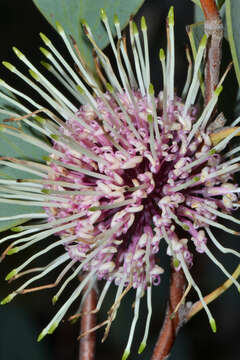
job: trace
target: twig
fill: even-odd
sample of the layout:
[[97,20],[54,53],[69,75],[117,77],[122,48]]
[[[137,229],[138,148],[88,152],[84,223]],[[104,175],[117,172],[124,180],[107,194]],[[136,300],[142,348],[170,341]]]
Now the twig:
[[181,270],[177,272],[172,268],[171,282],[170,289],[169,303],[167,308],[164,322],[157,342],[153,353],[152,360],[162,360],[166,359],[170,352],[172,347],[178,331],[184,321],[184,313],[181,317],[181,310],[176,312],[175,316],[172,319],[172,315],[175,309],[181,300],[186,288],[186,280],[184,274]]
[[204,28],[209,40],[208,41],[207,51],[206,55],[205,78],[205,105],[208,103],[218,83],[219,79],[220,67],[222,54],[221,47],[223,36],[223,27],[221,19],[216,5],[215,0],[200,0],[205,17]]
[[[97,297],[96,290],[92,288],[86,298],[84,302],[82,310],[81,327],[81,333],[89,332],[89,330],[90,330],[95,327],[96,323],[96,314],[90,312],[96,308]],[[79,360],[94,360],[95,358],[95,350],[96,336],[95,332],[91,332],[87,334],[87,335],[81,338],[80,343]]]
[[[221,286],[214,290],[213,292],[203,298],[207,305],[216,299],[226,291],[233,283],[234,282],[230,279],[226,280]],[[202,305],[201,301],[197,301],[197,302],[193,304],[190,310],[187,315],[187,321],[189,320],[200,311],[203,309],[203,305]],[[232,275],[233,278],[236,279],[240,276],[240,266],[239,264]]]

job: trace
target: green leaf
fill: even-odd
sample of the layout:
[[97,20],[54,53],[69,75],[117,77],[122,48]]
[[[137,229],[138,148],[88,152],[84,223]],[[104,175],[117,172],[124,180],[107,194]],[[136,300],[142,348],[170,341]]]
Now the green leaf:
[[[26,159],[39,162],[42,162],[42,157],[48,153],[38,147],[28,143],[19,138],[13,137],[0,131],[0,157],[12,157],[22,159]],[[15,216],[21,214],[34,213],[43,211],[42,207],[34,207],[11,204],[0,203],[0,232],[27,221],[29,219],[16,219],[4,221],[1,221],[1,217]],[[0,178],[12,180],[27,178],[37,178],[37,176],[21,170],[15,169],[2,165],[0,165]],[[6,124],[16,128],[30,135],[34,135],[40,138],[39,134],[34,134],[32,129],[25,125],[19,122],[3,122],[4,119],[9,118],[9,115],[0,113],[0,124]],[[13,113],[18,114],[17,110],[13,108],[12,104],[6,100],[0,97],[0,108],[9,110]],[[13,97],[8,91],[0,89],[2,92],[9,96]],[[0,192],[4,194],[4,190],[1,190],[2,186],[0,184]]]
[[240,36],[239,38],[240,30],[240,25],[239,21],[240,15],[240,4],[239,0],[227,0],[225,1],[226,9],[226,18],[228,37],[229,42],[235,70],[239,86],[240,86],[240,64],[239,66],[240,58]]
[[56,28],[56,21],[58,21],[63,27],[66,33],[71,35],[75,40],[83,57],[91,70],[94,71],[94,65],[92,55],[92,48],[83,32],[81,21],[86,20],[89,25],[99,47],[103,48],[107,46],[109,42],[106,31],[100,19],[100,9],[104,8],[107,14],[111,28],[114,34],[116,33],[113,23],[113,18],[116,13],[118,15],[122,29],[127,23],[130,16],[135,14],[143,3],[145,1],[143,0],[95,0],[32,0],[52,26]]
[[190,0],[193,2],[198,6],[201,8],[201,4],[200,0]]

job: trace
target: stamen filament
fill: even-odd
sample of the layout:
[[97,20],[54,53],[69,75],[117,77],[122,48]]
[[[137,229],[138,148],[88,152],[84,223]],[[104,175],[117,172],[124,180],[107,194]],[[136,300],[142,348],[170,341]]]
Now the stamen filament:
[[144,335],[139,348],[138,350],[138,354],[141,354],[144,350],[146,346],[149,332],[150,327],[150,323],[152,314],[152,302],[151,298],[152,294],[152,288],[153,287],[149,286],[147,288],[147,301],[148,313],[146,322]]
[[193,76],[192,82],[186,99],[184,108],[183,117],[185,117],[189,108],[192,104],[194,104],[199,87],[199,83],[198,74],[206,45],[207,43],[207,37],[205,34],[201,40],[197,54],[195,61]]
[[32,219],[39,219],[44,218],[42,219],[48,218],[48,215],[44,213],[25,213],[27,214],[23,214],[17,215],[4,217],[0,217],[0,221],[4,221],[18,219],[24,218],[25,219],[29,219],[27,218]]
[[206,230],[210,238],[216,247],[223,253],[231,253],[240,258],[240,253],[237,253],[239,252],[233,250],[233,249],[223,247],[217,240],[216,238],[211,231],[209,227],[206,227]]
[[59,324],[59,323],[71,305],[77,298],[80,294],[83,289],[86,285],[89,280],[93,275],[96,271],[95,269],[88,274],[75,290],[68,300],[67,300],[57,313],[50,322],[43,330],[40,334],[37,341],[41,341],[48,333],[51,334],[56,328]]
[[240,293],[240,285],[237,281],[237,280],[233,278],[233,277],[225,268],[214,256],[207,247],[205,244],[204,248],[205,252],[210,259],[217,265],[228,278],[229,279],[230,279],[237,288],[237,289]]
[[43,277],[47,274],[53,270],[57,267],[64,263],[65,261],[69,260],[69,256],[68,254],[64,254],[60,256],[56,259],[56,260],[46,267],[46,269],[39,274],[35,276],[27,281],[16,290],[14,291],[15,295],[19,294],[20,293],[28,286],[35,281]]
[[199,288],[196,284],[191,275],[184,260],[183,256],[180,252],[179,256],[182,268],[187,279],[189,284],[191,284],[197,293],[202,304],[204,308],[209,319],[209,322],[214,333],[215,331],[216,333],[216,326],[215,321],[205,301]]
[[128,74],[128,75],[130,82],[132,88],[135,89],[137,88],[137,83],[135,78],[134,73],[131,66],[127,53],[126,48],[124,45],[122,38],[119,20],[118,19],[116,15],[115,18],[114,23],[116,28],[118,40],[120,41],[120,47],[121,51]]
[[168,45],[168,49],[169,67],[168,71],[169,81],[168,80],[169,86],[169,91],[168,95],[170,101],[173,101],[174,97],[174,78],[175,58],[175,53],[174,34],[174,9],[172,5],[171,7],[168,16],[168,26],[169,30]]
[[137,289],[136,294],[134,311],[134,315],[130,331],[127,345],[124,351],[124,353],[122,357],[122,360],[126,360],[130,354],[130,351],[133,339],[135,329],[136,325],[139,315],[140,300],[142,289],[141,287]]
[[144,96],[146,92],[145,91],[142,75],[140,67],[138,53],[137,55],[136,45],[134,40],[134,36],[133,23],[132,21],[129,22],[130,32],[130,40],[132,48],[132,52],[133,52],[135,66],[137,77],[138,82],[142,97],[143,96]]

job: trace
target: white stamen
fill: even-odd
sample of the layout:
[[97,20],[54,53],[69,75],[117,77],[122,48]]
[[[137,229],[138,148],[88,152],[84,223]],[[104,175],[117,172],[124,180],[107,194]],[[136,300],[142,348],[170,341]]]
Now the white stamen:
[[138,53],[137,55],[136,45],[134,39],[134,35],[133,22],[131,21],[129,22],[130,30],[130,40],[132,48],[134,59],[135,66],[137,77],[138,82],[142,97],[143,96],[144,96],[146,92],[145,91],[143,80],[140,67]]
[[176,258],[175,252],[172,245],[172,241],[170,240],[166,231],[165,227],[161,227],[161,229],[164,239],[169,247],[170,251],[171,251],[171,255],[175,257]]
[[196,133],[199,129],[200,128],[204,129],[206,126],[212,112],[218,100],[218,97],[222,90],[222,86],[219,86],[214,92],[210,100],[207,105],[204,109],[202,113],[202,114],[198,120],[193,126],[191,131],[189,135],[188,136],[187,141],[189,144]]
[[163,118],[165,124],[167,120],[167,91],[168,87],[167,80],[167,74],[165,60],[165,53],[163,49],[161,47],[159,54],[160,62],[161,60],[163,78]]
[[155,161],[157,160],[157,156],[155,148],[156,144],[155,143],[154,133],[153,124],[153,118],[151,114],[149,114],[147,118],[148,120],[150,136],[149,139],[150,145],[150,149],[152,154]]
[[[77,189],[81,189],[86,187],[85,185],[77,184],[74,183],[61,181],[53,180],[48,179],[48,180],[29,179],[21,179],[21,183],[26,183],[30,186],[29,184],[32,182],[34,187],[35,183],[36,183],[36,187],[37,186],[41,184],[52,185],[62,186],[68,188]],[[1,184],[1,179],[0,182]]]
[[150,69],[149,52],[148,42],[147,29],[146,22],[144,17],[142,17],[141,20],[141,27],[143,35],[144,47],[145,68],[145,77],[146,89],[148,89],[150,84]]
[[233,283],[237,288],[237,289],[240,293],[240,285],[237,281],[237,280],[233,278],[233,277],[224,267],[214,256],[207,247],[205,244],[204,248],[205,252],[208,256],[222,271]]
[[144,86],[145,84],[145,89],[148,90],[146,79],[146,70],[145,63],[143,55],[142,48],[140,41],[139,34],[137,26],[135,22],[133,22],[133,34],[135,39],[136,47],[137,45],[137,50],[140,62],[142,77],[143,75]]
[[72,77],[76,83],[77,84],[86,92],[87,97],[89,97],[95,104],[96,106],[96,103],[94,99],[91,94],[85,86],[83,82],[81,80],[77,75],[67,63],[61,55],[57,50],[52,43],[44,34],[40,33],[40,35],[42,39],[46,45],[54,54],[59,60],[68,72]]
[[195,60],[193,77],[192,81],[186,100],[184,108],[183,117],[185,117],[189,108],[192,104],[194,104],[199,87],[199,83],[198,74],[203,56],[207,41],[207,37],[208,36],[204,35],[200,43],[196,58]]
[[27,281],[16,290],[14,291],[15,295],[16,295],[26,288],[28,286],[35,281],[43,277],[47,274],[53,270],[57,267],[64,263],[65,261],[69,260],[69,256],[68,254],[64,254],[55,259],[55,261],[53,262],[45,268],[45,270],[40,273]]
[[97,238],[95,239],[97,248],[91,252],[87,257],[76,269],[71,276],[68,277],[63,284],[58,292],[53,298],[53,302],[55,303],[58,299],[61,294],[70,281],[76,277],[84,266],[86,265],[84,264],[90,263],[90,261],[97,253],[101,251],[101,250],[105,245],[107,241],[115,231],[117,231],[121,225],[122,224],[118,224],[112,229],[105,232],[104,235],[103,239],[101,239],[101,245],[97,246]]
[[38,176],[43,178],[47,178],[47,174],[45,174],[39,171],[37,171],[27,166],[26,166],[19,164],[13,163],[8,161],[0,160],[0,165],[4,165],[9,167],[12,168],[17,169],[33,174],[38,175]]
[[35,188],[42,188],[42,185],[40,184],[30,183],[33,181],[40,181],[40,182],[43,180],[33,179],[29,180],[29,181],[21,179],[20,181],[19,178],[16,182],[16,180],[8,180],[0,179],[0,184],[2,184],[15,187],[15,186],[17,187],[19,186],[20,188],[22,184],[24,188],[24,184],[21,183],[25,181],[28,183],[28,187]]
[[154,121],[154,128],[156,136],[156,138],[158,143],[161,143],[161,137],[160,137],[158,121],[156,108],[154,92],[154,88],[152,84],[150,84],[148,90],[147,88],[151,101],[152,109]]
[[26,56],[21,53],[18,49],[14,48],[14,51],[15,53],[18,57],[21,60],[35,73],[39,76],[40,81],[47,90],[56,95],[56,97],[62,101],[63,103],[64,104],[75,113],[76,113],[78,109],[55,87],[36,69],[26,57]]
[[139,315],[139,311],[141,296],[142,288],[140,287],[138,288],[137,288],[135,301],[134,314],[133,320],[132,322],[130,331],[127,345],[124,351],[124,353],[122,359],[126,360],[128,356],[130,353],[130,351],[133,339],[135,329],[136,325]]
[[197,220],[199,220],[203,222],[204,223],[206,223],[213,226],[214,227],[216,227],[222,229],[224,231],[234,235],[239,235],[239,233],[231,229],[226,227],[223,225],[219,223],[202,216],[201,215],[197,213],[196,216]]
[[233,149],[234,150],[229,151],[223,155],[223,158],[227,158],[230,157],[236,153],[240,151],[240,146],[238,146]]
[[196,176],[194,177],[190,180],[182,184],[176,186],[170,189],[172,190],[170,191],[177,192],[181,190],[185,189],[192,186],[193,185],[199,182],[200,180],[200,176]]
[[210,238],[216,247],[223,253],[231,253],[240,258],[240,253],[239,253],[236,251],[230,248],[226,248],[221,245],[217,240],[211,231],[209,227],[206,227],[206,230]]
[[[36,195],[32,193],[27,193],[21,192],[14,190],[12,192],[9,190],[5,192],[8,194],[1,193],[1,190],[0,193],[0,198],[15,199],[19,199],[23,200],[24,199],[29,200],[30,197],[32,199],[30,200],[45,201],[50,200],[68,203],[69,201],[68,199],[59,197],[55,197],[47,195]],[[12,194],[14,195],[9,195]]]
[[189,229],[188,225],[178,219],[178,218],[172,211],[168,209],[168,211],[171,217],[176,223],[177,224],[180,226],[186,231]]
[[[127,79],[124,69],[122,65],[119,60],[116,47],[114,42],[111,30],[109,24],[107,16],[103,16],[102,15],[102,20],[106,28],[110,43],[116,60],[120,77],[125,90],[128,94],[128,87],[129,87],[126,81]],[[105,15],[105,13],[103,14]]]
[[[72,222],[69,224],[70,223],[60,226],[53,228],[55,229],[46,230],[34,235],[16,240],[11,244],[11,248],[8,253],[9,254],[16,253],[35,244],[43,239],[45,239],[51,235],[54,235],[56,232],[65,230],[70,229],[74,226],[77,225],[77,222]],[[12,247],[22,243],[26,243],[25,244],[17,247]],[[40,230],[36,227],[36,231]]]
[[120,42],[120,47],[127,70],[131,86],[133,89],[137,88],[137,83],[135,78],[134,73],[132,69],[131,64],[129,60],[125,46],[124,46],[121,34],[120,24],[118,18],[115,17],[115,21],[114,21],[117,33],[118,39]]
[[105,284],[105,285],[98,300],[96,308],[94,311],[94,313],[99,311],[106,295],[110,286],[112,282],[111,281],[107,281]]
[[203,307],[205,310],[212,328],[213,328],[212,324],[215,323],[214,319],[206,303],[203,298],[202,294],[199,288],[196,284],[191,275],[185,262],[182,254],[180,252],[180,260],[182,268],[187,279],[189,283],[190,284],[191,284],[196,291],[203,306]]
[[65,208],[69,206],[66,204],[53,203],[40,201],[36,202],[32,201],[26,201],[16,200],[4,199],[0,198],[0,203],[13,204],[27,206],[32,206],[45,207],[49,207],[49,208],[53,207],[60,208]]
[[68,300],[67,300],[57,313],[50,322],[43,330],[40,335],[39,334],[38,341],[40,341],[47,333],[51,333],[50,334],[54,331],[72,303],[75,301],[80,294],[83,289],[86,285],[89,280],[94,274],[96,271],[95,269],[88,274],[75,290]]
[[115,298],[114,303],[114,312],[113,312],[111,317],[113,322],[117,314],[118,309],[120,305],[122,292],[123,292],[123,288],[124,288],[127,277],[127,273],[128,272],[124,273],[124,274],[119,286],[118,287]]
[[108,58],[101,50],[97,45],[94,39],[90,29],[86,23],[83,24],[83,25],[87,31],[86,30],[86,35],[88,38],[99,57],[103,67],[111,84],[120,92],[118,93],[122,93],[122,88],[119,83],[112,68],[111,64]]
[[92,171],[82,168],[81,167],[69,164],[66,163],[66,164],[60,161],[54,160],[52,160],[52,162],[62,167],[76,171],[95,178],[106,180],[111,180],[111,177],[104,175],[105,174],[96,173]]
[[142,236],[146,235],[147,239],[146,249],[145,256],[146,272],[146,280],[149,287],[151,282],[150,273],[150,255],[151,243],[151,239],[148,235],[144,233]]
[[20,233],[9,235],[0,239],[0,244],[2,244],[2,243],[11,239],[18,238],[18,237],[27,235],[35,232],[39,230],[37,229],[31,229]]
[[182,173],[187,171],[194,167],[199,165],[204,162],[208,160],[208,158],[215,154],[216,152],[216,150],[214,148],[208,151],[208,152],[198,159],[195,160],[189,163],[183,167],[182,166],[181,171]]
[[240,117],[236,118],[238,119],[234,119],[236,120],[232,122],[231,127],[234,127],[239,124],[240,121]]
[[239,128],[238,128],[229,135],[225,138],[218,144],[212,149],[214,149],[219,152],[223,150],[233,137],[234,138],[239,132]]
[[61,75],[54,69],[52,65],[49,64],[42,61],[41,64],[51,73],[57,78],[59,82],[63,84],[66,89],[73,95],[76,100],[82,103],[86,102],[84,100],[84,99],[76,89],[76,86],[71,86],[63,77],[63,73],[61,73]]
[[[47,59],[50,60],[54,67],[55,67],[63,80],[64,77],[64,79],[76,94],[78,93],[79,97],[80,99],[81,97],[79,93],[76,89],[76,85],[79,85],[79,82],[75,83],[74,82],[68,75],[64,70],[62,66],[59,63],[48,50],[42,47],[40,47],[40,50]],[[46,63],[42,65],[46,67],[49,71],[49,66],[51,66],[52,65]],[[75,74],[77,79],[78,79],[77,75]],[[52,66],[51,69],[54,69]]]
[[42,187],[40,188],[41,187],[35,188],[37,187],[29,187],[25,186],[24,188],[23,184],[18,184],[14,185],[9,184],[8,186],[1,186],[1,191],[3,190],[10,193],[15,193],[15,191],[19,191],[23,192],[23,195],[26,192],[30,194],[33,193],[38,194],[42,194]]
[[174,13],[173,6],[172,6],[169,11],[168,18],[169,34],[168,43],[168,57],[169,61],[168,76],[169,91],[168,95],[170,101],[173,101],[174,97],[174,79],[175,59],[175,52],[174,33]]
[[139,355],[145,349],[147,342],[149,331],[151,319],[152,313],[152,299],[151,301],[152,293],[152,288],[153,287],[149,286],[147,288],[147,301],[148,313],[146,322],[145,326],[145,330],[144,335],[139,348],[138,353]]
[[236,156],[238,157],[233,158],[230,160],[222,163],[217,166],[217,169],[219,169],[219,168],[228,166],[237,162],[240,161],[240,156]]
[[201,181],[207,181],[212,178],[214,178],[223,175],[223,174],[228,173],[230,174],[235,172],[239,170],[237,169],[240,169],[240,164],[238,163],[237,163],[222,169],[214,172],[207,175],[207,178],[205,178],[201,176]]
[[34,260],[40,256],[46,253],[51,250],[60,245],[63,245],[77,238],[76,234],[72,236],[66,237],[60,240],[53,243],[42,250],[36,253],[25,261],[25,262],[18,267],[12,271],[7,275],[6,280],[9,280],[9,276],[10,276],[11,279],[11,275],[9,274],[13,274],[14,273],[16,275],[18,273],[28,265]]
[[213,207],[208,206],[205,204],[204,203],[204,208],[208,210],[210,212],[216,215],[225,219],[229,220],[238,224],[240,224],[240,220],[239,220],[234,217],[224,213],[212,208]]
[[190,49],[186,48],[186,56],[189,64],[188,67],[187,76],[183,91],[181,96],[184,100],[186,98],[189,88],[191,82],[192,74],[192,61],[190,55],[189,50]]
[[118,97],[115,93],[113,89],[108,87],[108,91],[109,89],[111,93],[115,100],[119,106],[121,110],[124,114],[126,120],[129,127],[136,137],[137,138],[140,140],[141,140],[141,137],[135,127],[132,121]]
[[56,225],[59,225],[63,223],[68,223],[66,222],[72,221],[84,216],[84,212],[80,213],[78,213],[73,215],[64,217],[57,220],[56,220],[42,224],[43,225],[33,225],[21,226],[21,229],[29,229],[34,228],[37,226],[38,230],[41,230],[54,227],[55,229],[55,231],[59,231],[55,228]]
[[112,209],[124,206],[131,204],[135,203],[134,202],[133,198],[128,200],[123,201],[119,201],[113,202],[113,203],[109,205],[97,206],[90,207],[88,210],[91,211],[103,210]]
[[[69,112],[66,107],[62,104],[62,106],[56,101],[52,98],[44,91],[27,77],[20,72],[14,66],[7,62],[2,63],[11,71],[18,76],[31,87],[38,93],[40,94],[42,98],[48,102],[53,108],[57,110],[59,114],[65,118],[67,120],[69,117]],[[50,111],[43,108],[42,112],[46,112],[49,116],[55,120],[55,118]],[[36,80],[39,78],[37,74],[30,70],[30,73],[32,77]],[[30,112],[26,107],[24,111],[27,113],[31,113]],[[18,107],[20,103],[16,102]],[[43,107],[39,105],[38,110],[40,106],[41,109]]]
[[38,219],[45,218],[49,218],[47,217],[49,216],[44,213],[25,213],[27,214],[23,214],[12,216],[4,217],[0,217],[0,221],[4,221],[18,219],[35,219],[36,217],[36,219],[40,218]]
[[72,47],[68,39],[64,30],[60,24],[58,22],[57,24],[57,29],[65,44],[71,56],[75,63],[79,68],[83,76],[93,89],[99,88],[98,87],[98,85],[93,76],[91,76],[89,71],[87,71],[79,60],[72,48]]

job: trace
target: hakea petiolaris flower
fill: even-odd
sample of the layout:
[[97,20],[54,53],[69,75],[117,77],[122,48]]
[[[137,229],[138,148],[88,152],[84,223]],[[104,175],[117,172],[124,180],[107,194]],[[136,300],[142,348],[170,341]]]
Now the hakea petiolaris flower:
[[[200,87],[198,75],[206,44],[206,35],[202,38],[196,57],[192,76],[190,67],[182,98],[174,94],[174,25],[173,8],[170,8],[167,24],[168,42],[166,61],[164,51],[159,50],[164,82],[163,89],[157,96],[151,83],[146,22],[142,17],[141,28],[144,43],[142,47],[136,24],[130,20],[130,39],[132,48],[134,69],[130,63],[118,19],[114,18],[118,42],[114,43],[107,16],[102,9],[101,16],[109,37],[118,71],[115,75],[108,59],[98,47],[88,25],[84,23],[85,32],[95,51],[99,81],[88,71],[86,65],[72,47],[62,27],[58,24],[58,30],[79,71],[75,72],[66,62],[47,37],[41,33],[42,39],[49,50],[41,48],[42,53],[51,61],[52,65],[44,63],[45,67],[57,77],[76,101],[72,102],[45,78],[18,49],[14,48],[16,54],[27,66],[31,75],[40,85],[33,82],[9,63],[2,63],[10,70],[30,85],[54,109],[55,113],[1,81],[1,86],[9,90],[30,104],[30,109],[4,94],[0,94],[19,110],[15,120],[26,124],[51,140],[47,143],[12,126],[1,125],[1,131],[13,137],[18,137],[45,150],[48,154],[45,164],[14,158],[1,158],[1,165],[13,167],[35,175],[33,179],[0,180],[1,186],[0,202],[30,206],[40,206],[44,209],[43,213],[30,213],[27,217],[39,220],[33,224],[17,226],[15,234],[2,238],[1,243],[14,239],[3,253],[3,257],[31,247],[33,255],[7,275],[6,280],[14,279],[26,274],[38,272],[3,300],[2,304],[9,302],[18,294],[31,291],[30,285],[53,270],[62,267],[55,284],[63,283],[53,299],[54,304],[71,281],[83,273],[83,279],[39,336],[39,340],[55,330],[72,304],[80,295],[86,285],[91,289],[97,280],[106,281],[95,309],[99,310],[111,284],[116,286],[116,297],[106,322],[106,335],[116,315],[122,298],[131,287],[136,290],[134,313],[129,336],[123,359],[129,355],[142,297],[146,292],[148,311],[145,329],[139,352],[146,346],[152,312],[151,303],[152,286],[159,286],[163,270],[157,256],[162,242],[167,243],[167,255],[171,256],[176,271],[182,269],[188,282],[196,291],[209,319],[212,329],[216,331],[215,321],[202,295],[190,272],[194,255],[205,253],[240,290],[239,284],[220,263],[209,249],[208,242],[212,242],[221,252],[239,255],[237,251],[223,247],[214,236],[212,229],[217,228],[234,235],[240,234],[219,222],[222,218],[240,224],[231,214],[239,205],[238,200],[239,188],[234,184],[232,175],[239,170],[239,158],[230,158],[239,148],[221,154],[231,139],[239,132],[238,127],[229,128],[227,134],[214,144],[208,123],[222,88],[220,83],[208,104],[200,114],[194,104]],[[42,269],[27,268],[35,259],[60,246],[64,253]],[[56,236],[51,244],[38,252],[34,252],[34,245],[52,235]],[[26,214],[1,219],[26,219]]]

